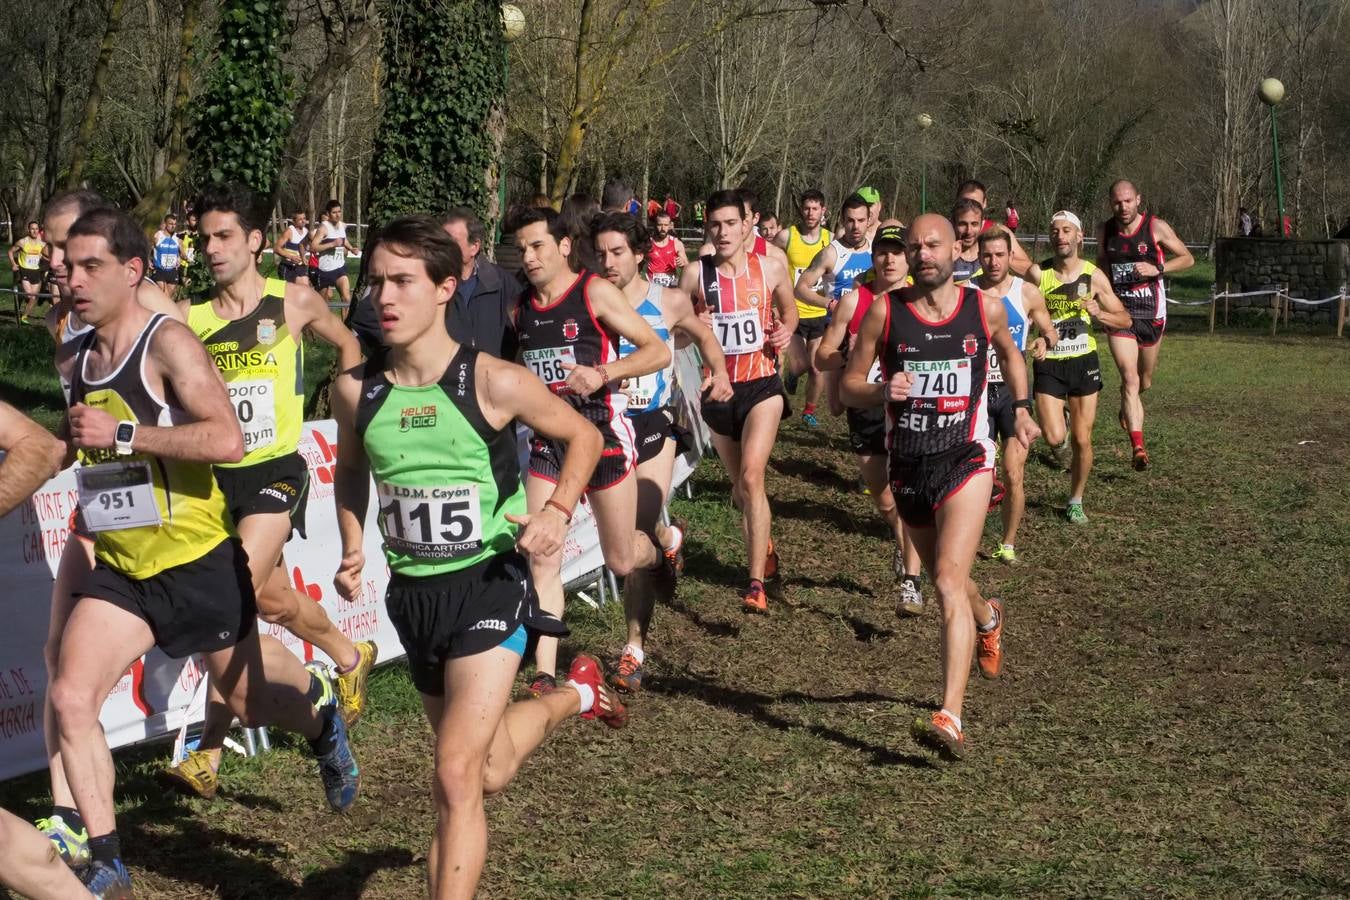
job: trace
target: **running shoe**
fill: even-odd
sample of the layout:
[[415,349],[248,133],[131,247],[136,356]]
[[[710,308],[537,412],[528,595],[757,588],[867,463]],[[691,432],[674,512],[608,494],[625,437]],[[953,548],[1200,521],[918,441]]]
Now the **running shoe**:
[[582,719],[598,719],[608,727],[617,729],[626,726],[628,716],[626,708],[605,683],[603,670],[599,662],[588,655],[581,654],[574,658],[568,674],[569,681],[590,686],[594,693],[594,702],[591,709],[581,714]]
[[172,787],[186,794],[210,801],[216,796],[219,785],[218,772],[213,768],[210,754],[200,750],[188,750],[184,759],[176,765],[167,766],[161,772],[161,777]]
[[1148,469],[1150,465],[1150,460],[1148,452],[1143,446],[1133,448],[1133,468],[1137,471],[1144,471]]
[[527,689],[529,694],[535,699],[554,692],[557,688],[556,680],[555,676],[544,673],[538,673],[530,683]]
[[338,699],[334,688],[331,674],[327,665],[318,660],[312,660],[304,664],[304,667],[321,686],[321,695],[313,704],[314,708],[319,711],[326,707],[337,705]]
[[1071,503],[1066,507],[1065,518],[1069,523],[1078,525],[1087,524],[1088,518],[1081,503]]
[[1052,448],[1051,454],[1056,464],[1065,471],[1069,471],[1072,463],[1072,452],[1070,440],[1067,436],[1063,443]]
[[354,727],[362,716],[367,702],[367,682],[378,656],[378,649],[374,642],[362,641],[354,644],[359,656],[355,667],[348,673],[338,673],[336,688],[339,710],[348,728]]
[[622,693],[635,693],[640,691],[643,673],[643,665],[626,647],[617,665],[617,673],[613,680],[614,687]]
[[38,819],[35,824],[36,828],[46,836],[56,848],[62,860],[72,868],[78,868],[89,864],[91,857],[88,842],[89,836],[86,828],[76,832],[60,815],[53,815],[46,818]]
[[921,718],[914,721],[911,730],[912,735],[916,742],[937,752],[944,758],[954,761],[964,758],[966,747],[965,740],[962,732],[948,713],[939,710],[927,721]]
[[901,580],[900,591],[900,597],[896,609],[897,617],[916,617],[922,615],[924,608],[924,600],[918,579],[913,577],[906,577]]
[[133,896],[133,888],[130,875],[121,860],[117,859],[113,863],[95,862],[90,865],[82,880],[87,890],[98,900],[130,900]]
[[326,707],[321,714],[325,721],[324,734],[330,735],[327,741],[328,747],[321,752],[316,749],[316,757],[326,797],[331,808],[338,812],[347,812],[357,799],[360,785],[360,770],[351,748],[345,722],[335,707]]
[[814,412],[803,412],[801,419],[805,426],[811,429],[816,429],[819,425],[818,420]]
[[663,550],[664,559],[669,570],[675,575],[682,574],[684,567],[684,561],[683,546],[688,526],[683,520],[676,520],[670,526],[670,531],[678,536],[674,547]]
[[1017,560],[1016,554],[1013,545],[1000,543],[997,549],[993,551],[992,558],[1008,565],[1016,564]]
[[744,611],[752,613],[767,613],[768,611],[766,591],[761,583],[756,582],[751,584],[742,597],[742,606]]
[[26,325],[30,324],[30,319],[26,316],[20,316],[19,321],[21,325]]
[[996,679],[1001,676],[1003,660],[1001,637],[1004,624],[1004,615],[1001,601],[995,598],[989,598],[988,603],[996,611],[997,623],[993,629],[988,632],[977,630],[977,642],[976,653],[978,666],[981,676],[987,679]]

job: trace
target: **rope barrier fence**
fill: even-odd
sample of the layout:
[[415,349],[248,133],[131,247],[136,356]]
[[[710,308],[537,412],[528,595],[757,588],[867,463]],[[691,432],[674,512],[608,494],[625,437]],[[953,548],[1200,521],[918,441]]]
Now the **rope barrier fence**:
[[[1343,337],[1348,303],[1347,285],[1343,284],[1337,293],[1326,297],[1315,299],[1296,297],[1290,293],[1288,285],[1279,285],[1271,288],[1248,291],[1232,291],[1226,283],[1221,292],[1216,285],[1211,288],[1209,330],[1212,334],[1215,329],[1219,301],[1223,300],[1223,325],[1228,326],[1231,300],[1266,296],[1270,296],[1271,336],[1275,335],[1281,322],[1288,327],[1292,310],[1295,304],[1307,308],[1319,307],[1337,302],[1336,337]],[[1179,303],[1175,305],[1195,306],[1201,303]]]

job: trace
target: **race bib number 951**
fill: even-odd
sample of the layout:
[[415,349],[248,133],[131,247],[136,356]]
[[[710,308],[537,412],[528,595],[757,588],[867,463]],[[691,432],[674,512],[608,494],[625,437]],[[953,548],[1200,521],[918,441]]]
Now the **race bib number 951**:
[[448,560],[474,554],[481,550],[483,533],[479,486],[475,484],[443,486],[416,486],[394,485],[382,482],[377,484],[380,507],[379,523],[387,547],[395,553],[422,560]]
[[144,461],[112,463],[79,468],[75,470],[80,507],[87,527],[92,533],[158,525],[162,522],[155,500],[152,478],[149,463]]

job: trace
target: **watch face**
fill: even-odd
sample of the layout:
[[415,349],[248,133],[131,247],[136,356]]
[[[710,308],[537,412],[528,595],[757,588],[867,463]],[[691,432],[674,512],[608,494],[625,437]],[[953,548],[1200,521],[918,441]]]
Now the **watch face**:
[[117,428],[115,435],[116,442],[126,443],[131,441],[134,435],[135,428],[133,424],[129,423],[120,423]]

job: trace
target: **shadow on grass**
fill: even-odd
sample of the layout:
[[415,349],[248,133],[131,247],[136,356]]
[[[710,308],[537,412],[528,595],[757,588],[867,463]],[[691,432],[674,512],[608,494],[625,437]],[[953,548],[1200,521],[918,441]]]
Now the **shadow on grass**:
[[772,458],[769,465],[782,476],[802,479],[815,487],[835,490],[846,493],[856,491],[856,484],[848,478],[841,476],[835,468],[807,459]]
[[363,895],[366,883],[374,873],[386,869],[406,868],[416,864],[412,853],[405,848],[391,846],[377,851],[347,851],[345,860],[336,867],[314,873],[306,877],[297,896],[303,900],[357,900]]
[[833,704],[864,702],[897,702],[911,706],[931,709],[936,707],[926,701],[865,691],[833,696],[816,696],[794,690],[774,695],[734,689],[685,670],[668,674],[652,681],[651,690],[655,693],[677,696],[690,696],[708,704],[750,717],[762,724],[780,731],[801,730],[844,747],[869,754],[874,765],[885,766],[901,765],[917,768],[937,768],[927,757],[916,753],[902,753],[887,747],[869,742],[824,725],[795,721],[771,711],[769,707],[779,703],[810,703]]

